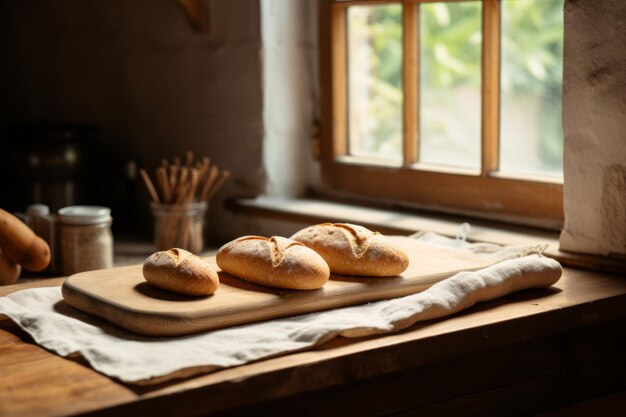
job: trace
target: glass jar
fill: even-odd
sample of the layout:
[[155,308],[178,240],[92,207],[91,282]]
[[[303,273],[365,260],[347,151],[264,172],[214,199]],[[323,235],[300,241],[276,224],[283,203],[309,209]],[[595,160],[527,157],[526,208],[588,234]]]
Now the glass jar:
[[51,254],[51,261],[48,267],[42,272],[51,273],[57,271],[55,259],[56,250],[55,245],[55,219],[50,213],[48,206],[43,204],[33,204],[27,207],[26,215],[29,220],[29,224],[35,233],[37,235],[43,239],[49,246]]
[[155,220],[154,229],[154,240],[157,250],[167,250],[173,248],[178,248],[187,250],[196,255],[203,251],[204,243],[203,232],[205,221],[205,216],[208,206],[207,202],[192,202],[179,204],[167,205],[152,203],[151,210]]
[[58,210],[58,247],[60,251],[60,258],[59,262],[62,275],[69,275],[90,270],[109,268],[113,267],[113,238],[111,230],[112,219],[109,208],[97,206],[70,206]]

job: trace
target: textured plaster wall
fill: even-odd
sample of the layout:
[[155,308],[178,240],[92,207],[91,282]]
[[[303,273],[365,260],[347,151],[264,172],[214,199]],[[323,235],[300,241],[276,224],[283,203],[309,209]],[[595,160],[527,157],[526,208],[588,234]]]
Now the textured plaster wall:
[[[3,60],[0,76],[0,122],[3,126],[18,122],[49,121],[93,124],[102,127],[103,154],[121,161],[133,159],[146,167],[155,167],[163,156],[170,158],[191,149],[198,155],[208,155],[221,166],[230,169],[233,175],[212,205],[209,217],[209,234],[215,238],[231,236],[246,226],[244,221],[231,222],[231,214],[222,208],[223,197],[233,195],[255,196],[265,189],[265,174],[262,161],[263,143],[263,115],[260,12],[259,0],[206,1],[209,7],[209,33],[196,33],[176,0],[27,0],[0,2],[0,30],[3,46]],[[122,216],[119,207],[113,218]]]
[[282,196],[295,197],[302,196],[305,190],[305,185],[319,182],[319,166],[313,161],[311,148],[312,122],[318,111],[319,104],[317,98],[319,92],[317,66],[317,1],[269,0],[261,0],[261,8],[263,55],[263,88],[265,141],[264,160],[268,175],[267,194],[273,196]]
[[561,237],[561,249],[578,252],[606,255],[626,255],[626,3],[622,0],[596,0],[592,1],[568,0],[565,6],[565,39],[563,117],[565,141],[564,172],[565,179],[564,188],[565,224]]
[[[307,185],[320,185],[319,164],[312,158],[312,121],[319,116],[319,90],[317,69],[318,65],[317,57],[318,51],[317,18],[318,2],[314,0],[299,1],[289,0],[261,0],[262,63],[263,73],[263,111],[264,133],[263,160],[267,175],[266,194],[273,197],[298,197],[303,195]],[[237,213],[232,220],[234,224],[239,225],[240,234],[246,234],[291,236],[294,232],[308,225],[297,222],[251,217]]]

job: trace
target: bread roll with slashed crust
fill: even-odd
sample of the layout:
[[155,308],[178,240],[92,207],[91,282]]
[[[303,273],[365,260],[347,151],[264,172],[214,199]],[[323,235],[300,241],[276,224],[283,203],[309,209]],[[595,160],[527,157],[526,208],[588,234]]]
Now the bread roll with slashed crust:
[[177,248],[173,248],[166,251],[159,251],[150,256],[145,262],[143,266],[143,273],[144,277],[148,283],[160,288],[181,294],[198,296],[211,295],[217,290],[219,283],[219,278],[217,272],[203,259],[185,250]]
[[274,237],[268,238],[257,236],[244,236],[228,243],[221,247],[216,256],[217,265],[224,271],[232,275],[253,283],[271,287],[301,290],[310,290],[322,287],[327,281],[330,274],[329,267],[321,256],[301,243],[282,237]]
[[325,223],[305,228],[293,235],[291,239],[301,242],[321,255],[328,264],[332,273],[347,275],[368,276],[397,276],[407,269],[409,262],[407,254],[401,249],[392,244],[380,233],[371,231],[365,227],[349,224],[341,224]]

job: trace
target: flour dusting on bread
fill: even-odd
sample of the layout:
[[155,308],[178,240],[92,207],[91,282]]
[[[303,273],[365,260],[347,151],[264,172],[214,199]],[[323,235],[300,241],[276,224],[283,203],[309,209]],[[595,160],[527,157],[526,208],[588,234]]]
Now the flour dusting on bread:
[[363,226],[344,223],[324,223],[306,228],[294,234],[291,238],[304,244],[319,253],[327,262],[332,272],[347,275],[380,276],[393,276],[402,273],[408,266],[408,256],[403,250],[393,245],[380,233],[371,231]]
[[145,279],[150,284],[166,290],[186,295],[211,295],[217,290],[219,283],[219,278],[216,271],[203,259],[185,250],[177,248],[173,248],[166,251],[160,251],[153,254],[145,261],[142,271]]
[[221,247],[216,256],[216,261],[221,269],[230,274],[254,283],[273,287],[293,289],[318,289],[328,280],[330,273],[328,266],[321,256],[301,243],[282,237],[276,236],[269,238],[257,236],[244,236],[228,243]]

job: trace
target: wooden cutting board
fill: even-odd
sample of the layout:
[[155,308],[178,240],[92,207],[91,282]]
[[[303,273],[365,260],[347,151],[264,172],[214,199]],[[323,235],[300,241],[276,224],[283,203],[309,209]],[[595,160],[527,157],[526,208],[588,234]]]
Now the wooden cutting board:
[[[494,261],[471,254],[445,248],[439,248],[409,238],[391,237],[409,253],[410,266],[400,277],[368,278],[333,275],[323,288],[310,291],[285,290],[269,288],[249,283],[219,271],[220,285],[216,293],[207,297],[191,297],[174,294],[151,286],[143,278],[141,265],[137,265],[79,273],[69,277],[62,286],[63,297],[67,303],[85,312],[104,319],[138,334],[153,336],[177,336],[300,314],[408,295],[422,291],[437,282],[464,270],[476,270],[490,265]],[[214,257],[206,258],[217,270]]]

